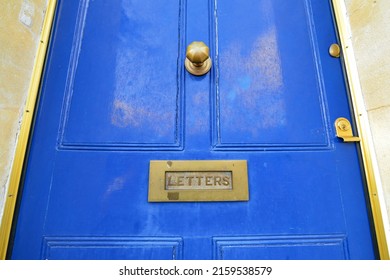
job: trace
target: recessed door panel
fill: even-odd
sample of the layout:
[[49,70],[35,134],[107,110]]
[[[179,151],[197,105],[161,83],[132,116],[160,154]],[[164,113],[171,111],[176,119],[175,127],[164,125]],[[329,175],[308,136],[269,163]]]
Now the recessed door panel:
[[257,0],[243,2],[242,1],[213,1],[216,51],[216,80],[215,87],[218,107],[217,132],[217,145],[224,147],[238,146],[264,148],[313,147],[327,147],[329,143],[327,114],[322,77],[321,58],[317,44],[316,25],[311,7],[311,1],[301,1],[291,4],[285,1]]
[[[184,83],[180,73],[182,60],[181,51],[184,38],[182,0],[166,2],[157,1],[152,2],[138,1],[130,1],[92,2],[85,0],[80,1],[73,40],[66,84],[61,144],[64,148],[131,149],[135,147],[174,147],[180,145],[181,123],[181,92]],[[164,32],[159,31],[163,26]]]

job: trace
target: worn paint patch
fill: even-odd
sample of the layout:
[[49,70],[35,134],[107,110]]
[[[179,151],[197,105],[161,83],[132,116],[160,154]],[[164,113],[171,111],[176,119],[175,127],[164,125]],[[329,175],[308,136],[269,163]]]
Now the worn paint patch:
[[31,27],[33,23],[33,19],[35,11],[35,4],[27,0],[25,0],[22,2],[21,9],[19,15],[19,21],[28,27]]
[[158,135],[163,136],[169,133],[173,130],[173,126],[174,122],[172,121],[175,117],[174,112],[161,112],[161,110],[157,110],[154,108],[138,102],[133,103],[118,99],[115,99],[113,103],[113,111],[111,117],[111,123],[117,127],[123,128],[127,128],[129,127],[134,129],[137,128],[145,130],[146,128],[152,131]]
[[[224,84],[221,85],[221,92],[227,92],[221,102],[222,116],[222,120],[226,125],[242,132],[248,132],[254,137],[258,136],[261,129],[280,127],[287,124],[285,100],[283,93],[284,85],[282,69],[277,39],[277,33],[276,28],[271,27],[257,38],[250,47],[250,52],[245,55],[243,50],[249,48],[237,42],[231,43],[220,56],[221,65],[223,65]],[[242,67],[239,69],[230,61],[240,61]],[[237,103],[241,104],[243,111],[237,114]],[[253,120],[250,125],[241,125],[248,122],[248,120]]]
[[110,197],[113,194],[117,192],[122,190],[124,188],[126,180],[125,177],[117,177],[115,178],[114,178],[113,182],[111,182],[106,191],[104,195],[105,200],[106,199]]

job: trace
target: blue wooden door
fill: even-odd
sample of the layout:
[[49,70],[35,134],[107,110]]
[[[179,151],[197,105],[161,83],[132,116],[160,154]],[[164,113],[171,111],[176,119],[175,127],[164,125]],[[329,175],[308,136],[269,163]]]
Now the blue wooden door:
[[[364,186],[356,143],[344,143],[335,136],[334,122],[339,116],[352,119],[340,59],[329,56],[328,47],[337,41],[330,1],[322,0],[168,0],[111,0],[59,1],[22,191],[11,256],[15,259],[375,259],[375,248],[370,227],[370,215],[366,204]],[[245,160],[248,167],[249,201],[148,203],[149,162],[153,160]],[[209,46],[213,64],[210,73],[199,77],[189,74],[184,67],[186,46],[193,41],[203,41]]]

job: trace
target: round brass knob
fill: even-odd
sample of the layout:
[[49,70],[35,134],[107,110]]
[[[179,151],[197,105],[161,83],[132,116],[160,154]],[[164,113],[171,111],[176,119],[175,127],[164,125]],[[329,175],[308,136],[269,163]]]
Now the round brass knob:
[[341,50],[339,45],[337,44],[332,44],[329,48],[329,53],[332,57],[336,58],[340,57]]
[[204,42],[198,41],[194,41],[187,47],[185,63],[186,68],[191,74],[199,76],[206,74],[210,69],[212,64],[211,60],[209,56],[209,48]]

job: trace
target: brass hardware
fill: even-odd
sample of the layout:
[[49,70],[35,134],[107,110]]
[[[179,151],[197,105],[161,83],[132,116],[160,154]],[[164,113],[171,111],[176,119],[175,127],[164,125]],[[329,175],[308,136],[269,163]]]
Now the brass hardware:
[[152,202],[215,201],[249,201],[249,196],[248,185],[247,162],[244,160],[216,160],[158,161],[151,160],[150,163],[148,202]]
[[186,54],[185,65],[187,71],[194,75],[199,76],[206,74],[210,69],[212,64],[211,60],[209,56],[209,49],[205,43],[200,41],[193,41],[187,48]]
[[337,137],[342,138],[344,142],[359,142],[360,140],[360,138],[355,136],[353,136],[352,127],[348,119],[344,118],[338,118],[335,122],[336,133]]
[[329,54],[333,57],[337,58],[340,57],[341,50],[339,45],[337,44],[332,44],[329,48]]

